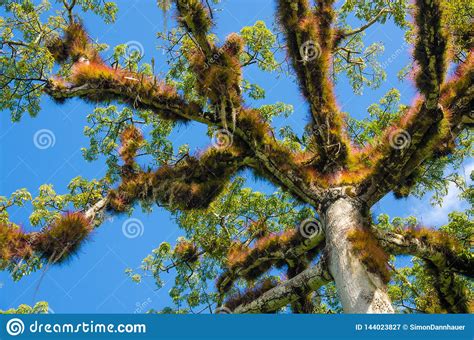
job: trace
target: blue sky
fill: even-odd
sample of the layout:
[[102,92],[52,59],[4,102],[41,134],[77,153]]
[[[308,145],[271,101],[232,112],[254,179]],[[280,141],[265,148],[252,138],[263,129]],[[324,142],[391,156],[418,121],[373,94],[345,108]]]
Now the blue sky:
[[[151,308],[159,309],[171,304],[167,292],[172,286],[168,284],[158,291],[151,280],[145,280],[140,286],[134,283],[123,274],[126,267],[136,268],[147,254],[163,241],[174,243],[180,234],[166,210],[156,208],[152,214],[134,213],[144,224],[143,236],[132,239],[126,238],[122,232],[122,225],[127,217],[116,217],[104,223],[94,234],[91,241],[83,247],[78,257],[63,265],[35,273],[17,283],[13,282],[6,273],[0,273],[0,309],[12,308],[22,303],[31,304],[43,300],[48,301],[52,310],[57,313],[126,313],[143,312]],[[20,123],[11,124],[8,112],[1,112],[0,119],[0,194],[6,196],[20,188],[27,188],[35,195],[39,186],[45,183],[52,183],[57,192],[64,193],[71,178],[80,175],[89,179],[102,177],[106,166],[100,161],[89,163],[83,160],[80,149],[89,144],[83,133],[87,115],[95,106],[73,99],[60,107],[44,97],[41,113],[36,118],[24,117]],[[84,15],[84,22],[91,36],[112,46],[128,42],[136,42],[143,47],[146,62],[154,56],[158,71],[166,71],[165,56],[157,50],[156,32],[164,28],[162,12],[156,7],[156,1],[136,0],[120,0],[117,22],[111,25],[106,25],[94,15]],[[415,92],[409,81],[399,82],[396,76],[397,72],[410,61],[410,51],[403,43],[401,31],[390,23],[383,26],[373,26],[367,33],[366,42],[381,41],[385,43],[385,52],[380,59],[387,67],[388,80],[377,90],[366,89],[363,96],[355,96],[345,80],[337,84],[337,98],[342,110],[350,112],[354,117],[361,118],[365,116],[367,107],[378,100],[392,87],[400,88],[403,102],[409,104]],[[297,87],[291,79],[261,73],[253,67],[245,71],[246,78],[266,89],[267,97],[257,105],[274,103],[280,101],[294,105],[295,113],[288,121],[278,120],[275,125],[289,125],[301,133],[307,121],[306,105]],[[253,25],[256,20],[264,20],[270,27],[274,21],[274,0],[223,0],[220,11],[216,13],[217,23],[215,31],[220,39],[244,26]],[[375,215],[384,212],[394,216],[419,215],[427,223],[439,225],[446,221],[447,212],[461,207],[453,189],[446,204],[441,208],[434,209],[427,204],[427,199],[394,200],[391,195],[385,198],[374,207]],[[210,145],[210,139],[205,135],[206,127],[196,124],[176,128],[172,136],[177,146],[184,143],[190,144],[192,150],[203,149]],[[47,129],[53,132],[55,141],[54,146],[42,150],[34,146],[33,137],[40,129]],[[31,206],[12,211],[12,220],[28,228],[28,217]],[[250,186],[272,193],[273,187],[261,183],[257,185],[249,181]],[[466,175],[474,168],[472,161],[467,164]],[[174,13],[169,13],[168,26],[174,22]]]

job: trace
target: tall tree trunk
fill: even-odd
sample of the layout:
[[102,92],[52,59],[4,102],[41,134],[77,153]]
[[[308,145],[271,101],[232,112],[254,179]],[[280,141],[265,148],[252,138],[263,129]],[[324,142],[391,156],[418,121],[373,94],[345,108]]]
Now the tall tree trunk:
[[364,226],[364,222],[367,223],[367,210],[359,203],[355,199],[347,198],[339,198],[328,206],[323,215],[325,223],[326,235],[326,244],[328,251],[329,270],[334,279],[342,306],[345,313],[393,313],[394,311],[389,296],[388,297],[386,286],[378,275],[373,273],[368,272],[366,267],[352,249],[351,243],[348,239],[348,232],[355,230],[363,230]]

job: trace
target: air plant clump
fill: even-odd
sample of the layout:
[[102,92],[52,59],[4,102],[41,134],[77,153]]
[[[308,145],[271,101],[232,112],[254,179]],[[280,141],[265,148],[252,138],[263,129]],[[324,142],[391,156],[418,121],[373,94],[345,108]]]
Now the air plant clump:
[[[307,294],[301,293],[299,298],[291,303],[291,310],[295,313],[312,313],[314,307],[311,298],[311,294]],[[296,276],[306,269],[308,268],[310,262],[305,258],[295,260],[290,266],[289,264],[287,270],[287,274],[288,280]]]
[[258,239],[262,238],[268,235],[269,233],[268,226],[266,222],[266,219],[260,219],[258,220],[250,223],[248,230],[249,234]]
[[364,229],[356,228],[349,231],[347,238],[351,243],[352,250],[357,256],[367,269],[370,272],[377,275],[384,283],[388,283],[390,280],[390,273],[388,265],[389,255],[382,249],[377,240],[370,231]]
[[92,62],[90,63],[78,63],[73,66],[72,74],[69,79],[74,85],[79,86],[87,84],[92,84],[110,86],[110,87],[114,86],[119,78],[118,77],[119,72],[103,63]]
[[138,151],[142,145],[144,140],[143,136],[141,132],[138,128],[133,125],[128,125],[122,132],[120,137],[121,143],[120,155],[124,162],[123,170],[122,173],[125,177],[129,176],[133,173],[133,169],[135,165],[135,158]]
[[280,234],[271,234],[258,239],[252,248],[245,246],[240,243],[236,243],[230,247],[227,258],[227,268],[234,271],[237,267],[248,267],[257,259],[276,250],[280,250],[282,251],[299,243],[304,238],[298,233],[296,229],[291,229]]
[[0,260],[9,261],[13,259],[23,259],[28,258],[33,254],[33,249],[29,241],[29,235],[24,233],[19,227],[11,225],[0,223]]
[[175,248],[173,253],[179,260],[184,261],[190,263],[194,263],[199,259],[198,248],[192,242],[185,240],[180,240],[182,241],[178,242]]
[[458,253],[463,251],[463,247],[456,238],[441,230],[437,230],[429,228],[419,227],[411,227],[403,230],[403,234],[407,237],[420,240],[425,242],[436,248],[436,250],[441,251],[445,253]]
[[55,103],[59,104],[63,104],[66,102],[67,98],[60,96],[56,95],[68,89],[68,83],[62,78],[58,77],[54,77],[49,80],[49,87],[57,90],[51,96]]
[[[471,89],[471,85],[474,78],[474,53],[469,53],[465,62],[461,64],[456,68],[455,75],[447,82],[442,86],[441,93],[440,102],[445,110],[451,109],[449,103],[453,103],[454,98],[465,98],[467,99],[472,98]],[[463,117],[453,117],[453,124],[458,123]],[[464,122],[471,127],[474,125],[474,120],[472,116],[470,121]],[[472,99],[469,100],[468,105],[472,106]]]
[[243,39],[239,34],[235,33],[231,33],[226,39],[226,40],[222,48],[224,51],[234,57],[239,57],[243,51],[245,43]]
[[[229,101],[229,106],[225,101],[223,104],[231,108],[239,108],[241,104],[240,85],[242,76],[241,71],[241,66],[238,58],[228,53],[221,53],[215,46],[212,54],[215,58],[212,63],[208,63],[205,55],[199,50],[195,49],[190,61],[192,67],[197,79],[196,89],[201,96],[208,98],[213,105],[222,105],[222,94],[226,94],[226,101]],[[232,111],[226,114],[231,115]]]
[[256,143],[263,144],[266,137],[270,135],[270,125],[264,121],[261,115],[258,110],[246,109],[242,109],[237,117],[237,125],[241,130],[246,132]]
[[239,292],[232,296],[227,299],[224,304],[225,307],[233,310],[239,306],[244,304],[249,303],[255,300],[261,296],[266,292],[278,285],[277,281],[273,279],[268,278],[265,279],[254,287],[248,289],[243,292]]
[[331,26],[335,18],[336,14],[333,7],[335,0],[317,0],[316,14],[318,27],[319,28],[318,32],[320,37],[321,44],[328,44],[327,48],[328,47],[332,47],[331,44],[333,40]]
[[124,213],[128,211],[131,207],[131,203],[124,195],[117,190],[110,190],[108,194],[108,199],[107,210],[112,211],[116,213]]
[[34,248],[42,255],[40,256],[55,263],[61,263],[77,253],[83,243],[91,233],[93,227],[89,220],[84,214],[77,212],[73,213],[68,213],[62,216],[55,221],[42,232],[38,236],[34,241]]
[[57,38],[52,40],[47,46],[48,49],[58,63],[64,63],[70,58],[73,63],[83,60],[83,61],[96,62],[102,62],[102,61],[97,51],[93,46],[86,31],[81,23],[74,22],[65,29],[63,38]]
[[178,19],[181,24],[189,29],[190,31],[195,32],[200,35],[204,35],[207,34],[211,27],[212,23],[207,10],[203,5],[200,0],[177,0],[176,3],[180,16]]

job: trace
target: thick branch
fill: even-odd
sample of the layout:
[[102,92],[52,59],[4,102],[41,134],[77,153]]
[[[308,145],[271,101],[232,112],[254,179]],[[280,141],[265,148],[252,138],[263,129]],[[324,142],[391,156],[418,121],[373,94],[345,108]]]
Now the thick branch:
[[392,127],[384,136],[386,146],[379,146],[379,151],[370,149],[371,156],[367,155],[366,158],[378,157],[377,154],[386,153],[386,155],[379,159],[368,177],[359,184],[359,192],[363,200],[372,205],[389,192],[403,185],[412,173],[424,162],[439,156],[451,153],[454,148],[456,139],[463,130],[474,126],[474,120],[472,116],[472,108],[474,104],[474,57],[471,53],[468,60],[458,68],[456,77],[445,83],[441,91],[440,104],[436,110],[438,118],[433,121],[433,110],[427,109],[427,101],[422,101],[412,108],[398,129]]
[[[468,251],[460,249],[456,251],[453,250],[453,246],[449,246],[449,237],[438,234],[443,238],[446,245],[431,243],[427,237],[417,237],[412,233],[403,234],[399,233],[380,230],[373,228],[373,231],[376,237],[380,242],[382,247],[388,252],[394,255],[411,255],[432,262],[440,271],[449,270],[468,277],[474,278],[474,255]],[[434,230],[428,231],[435,234],[440,232]]]
[[314,136],[315,145],[321,158],[320,163],[328,172],[345,160],[347,153],[347,139],[342,130],[343,122],[342,117],[337,107],[333,90],[333,86],[329,79],[332,48],[332,41],[334,12],[332,8],[333,0],[320,0],[314,14],[307,0],[278,0],[278,13],[280,22],[283,27],[286,37],[288,52],[297,75],[302,92],[309,102],[313,120]]
[[308,294],[318,289],[322,286],[332,281],[331,277],[327,270],[326,265],[322,258],[316,265],[304,271],[293,278],[286,281],[274,288],[266,292],[255,300],[247,304],[241,305],[234,309],[232,313],[268,313],[277,311],[291,303],[298,300],[303,295]]
[[73,75],[67,82],[59,79],[51,79],[44,91],[54,99],[60,101],[76,97],[95,102],[108,102],[116,100],[128,104],[132,107],[140,109],[148,109],[154,112],[164,119],[179,120],[194,120],[202,122],[209,122],[209,118],[196,103],[187,103],[178,95],[175,89],[151,79],[132,73],[114,69],[102,64],[89,63],[91,64],[76,64]]
[[158,202],[164,205],[184,210],[205,208],[221,193],[227,182],[245,163],[245,156],[237,149],[229,146],[225,148],[211,148],[198,158],[189,156],[186,157],[173,166],[165,165],[154,171],[144,172],[140,170],[129,169],[122,175],[122,182],[116,190],[112,190],[109,194],[109,208],[119,212],[128,211],[136,201],[149,202]]
[[[454,79],[443,84],[446,71],[446,64],[445,59],[447,40],[442,30],[441,23],[442,12],[439,0],[430,1],[418,0],[415,20],[418,30],[414,56],[419,68],[416,74],[416,84],[423,97],[419,99],[415,103],[396,124],[387,128],[375,148],[370,148],[363,155],[363,161],[370,161],[375,163],[368,177],[363,180],[359,188],[363,198],[370,205],[376,202],[388,192],[402,186],[407,179],[423,162],[440,153],[441,145],[450,145],[442,150],[444,154],[449,153],[454,145],[454,141],[465,126],[463,116],[471,115],[469,111],[474,98],[472,62],[473,56],[469,56],[466,62],[458,67],[457,74]],[[409,188],[398,191],[403,195],[409,194]]]
[[427,273],[432,279],[432,285],[436,293],[443,312],[452,313],[473,313],[469,305],[473,303],[470,299],[470,294],[469,289],[464,282],[459,280],[456,276],[454,272],[447,269],[440,268],[431,261],[425,261],[425,269]]
[[[237,278],[242,278],[253,279],[261,275],[270,269],[274,265],[288,264],[290,267],[321,244],[324,239],[324,234],[321,227],[315,232],[305,237],[298,231],[294,230],[289,231],[281,235],[274,235],[265,237],[258,241],[253,249],[239,248],[229,254],[228,265],[227,270],[219,277],[218,288],[221,291],[227,291]],[[314,252],[314,256],[318,253]]]

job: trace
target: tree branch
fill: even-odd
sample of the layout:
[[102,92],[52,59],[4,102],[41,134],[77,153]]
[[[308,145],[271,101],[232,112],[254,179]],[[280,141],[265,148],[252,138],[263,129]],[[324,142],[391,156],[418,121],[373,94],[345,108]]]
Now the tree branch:
[[[273,266],[279,264],[294,264],[321,244],[324,239],[324,233],[322,228],[305,238],[298,230],[291,230],[279,235],[271,235],[258,240],[253,249],[239,248],[229,254],[228,267],[220,276],[217,284],[219,291],[226,292],[237,278],[244,278],[253,279],[263,274]],[[314,257],[318,253],[313,252]]]
[[374,17],[365,24],[355,29],[351,30],[346,30],[338,33],[341,36],[337,37],[341,40],[364,31],[370,27],[378,21],[384,14],[389,13],[391,12],[390,8],[382,8]]
[[337,107],[332,84],[330,80],[330,67],[332,51],[332,38],[333,32],[332,25],[334,17],[333,0],[320,0],[314,14],[307,0],[278,0],[278,10],[279,20],[285,32],[288,52],[297,75],[301,90],[309,102],[313,124],[313,143],[317,150],[319,160],[318,165],[326,172],[330,172],[334,167],[343,165],[346,158],[349,146],[347,137],[343,131],[343,119]]
[[[437,231],[425,229],[418,236],[416,230],[402,233],[391,232],[373,228],[374,235],[379,241],[382,247],[388,252],[394,255],[412,255],[424,260],[427,260],[434,264],[438,269],[451,271],[474,279],[474,255],[466,250],[450,245],[450,237]],[[433,240],[434,236],[443,240],[444,244]],[[429,234],[433,236],[430,241]]]
[[[218,49],[210,44],[212,54],[203,54],[208,48],[202,48],[198,51],[191,51],[189,56],[191,65],[200,81],[196,89],[202,96],[209,99],[216,114],[205,112],[199,104],[185,101],[173,88],[155,78],[109,67],[100,60],[95,60],[75,63],[70,77],[64,80],[58,78],[50,81],[45,91],[59,101],[73,97],[78,97],[95,102],[120,101],[139,109],[148,109],[156,113],[163,119],[178,121],[194,120],[212,126],[224,128],[238,148],[248,151],[248,154],[258,160],[249,165],[266,178],[286,188],[305,202],[315,205],[319,203],[322,190],[317,178],[310,183],[309,177],[309,169],[299,167],[296,160],[300,155],[296,155],[288,148],[275,141],[272,134],[272,129],[257,110],[242,108],[242,99],[239,85],[241,81],[241,68],[238,57],[242,50],[242,39],[235,35],[230,35],[222,48]],[[203,43],[208,28],[199,29],[197,22],[206,18],[207,12],[199,1],[192,0],[186,5],[187,1],[177,1],[182,24]]]
[[145,171],[130,169],[126,169],[122,177],[122,182],[117,189],[109,192],[109,208],[118,212],[128,211],[136,201],[156,203],[161,203],[167,206],[184,210],[206,208],[222,190],[229,179],[246,164],[245,156],[237,149],[229,146],[225,148],[210,148],[198,158],[194,157],[187,157],[173,166],[165,165],[154,171]]
[[[456,139],[463,130],[474,126],[474,120],[471,109],[474,105],[474,57],[471,53],[465,64],[459,66],[456,75],[449,81],[444,84],[440,94],[439,105],[436,110],[428,110],[426,101],[418,102],[415,107],[411,108],[407,114],[402,120],[400,128],[390,127],[382,138],[385,141],[374,150],[370,148],[371,157],[367,154],[363,157],[366,161],[378,157],[383,151],[387,154],[376,161],[376,164],[366,178],[359,183],[357,191],[361,194],[361,198],[371,206],[389,192],[399,187],[403,187],[405,183],[419,166],[424,162],[437,157],[451,153],[454,149]],[[433,122],[432,117],[434,111],[438,112],[438,118]],[[409,190],[401,193],[407,195]],[[411,188],[409,182],[407,189]]]
[[322,286],[332,281],[332,278],[327,270],[325,261],[322,258],[316,265],[302,272],[293,278],[286,281],[274,288],[264,293],[260,297],[249,303],[241,305],[234,309],[232,313],[268,313],[277,311],[291,303],[298,300],[303,295],[308,294],[318,289]]
[[[401,118],[397,123],[387,128],[374,146],[368,148],[360,154],[359,163],[368,162],[372,164],[366,177],[359,183],[358,192],[369,205],[373,204],[390,191],[404,185],[408,178],[421,163],[437,155],[449,153],[454,146],[454,141],[459,133],[473,122],[465,124],[463,116],[472,116],[469,108],[474,100],[472,61],[472,56],[463,64],[458,67],[457,74],[452,80],[443,83],[446,71],[445,57],[447,41],[441,26],[441,8],[438,0],[434,1],[427,1],[417,0],[416,21],[418,29],[418,35],[415,47],[415,58],[419,66],[416,76],[416,83],[423,97],[418,99],[412,107]],[[399,190],[401,196],[409,194],[410,186],[407,182],[408,188]]]

